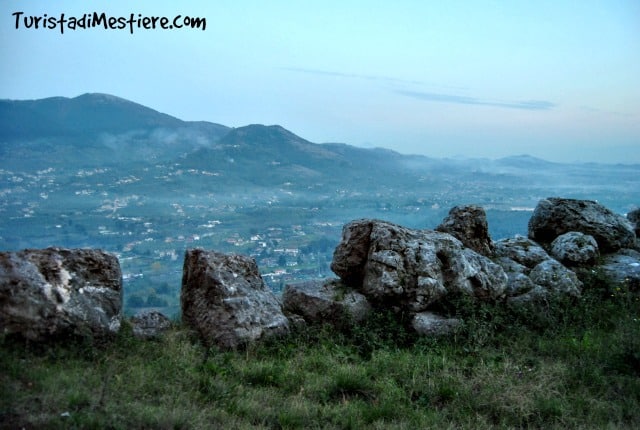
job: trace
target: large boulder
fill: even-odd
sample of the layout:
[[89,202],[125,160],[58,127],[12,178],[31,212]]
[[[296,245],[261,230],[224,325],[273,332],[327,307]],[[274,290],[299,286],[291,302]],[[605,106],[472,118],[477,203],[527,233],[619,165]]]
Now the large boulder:
[[182,319],[185,323],[199,332],[206,345],[214,345],[224,349],[235,349],[268,336],[288,333],[289,321],[283,313],[279,301],[264,283],[254,259],[249,257],[233,254],[226,254],[198,249],[186,250],[184,263],[181,296]]
[[504,270],[508,278],[506,294],[510,303],[515,304],[521,304],[560,295],[580,296],[583,284],[578,278],[576,274],[551,257],[541,246],[531,240],[521,236],[500,240],[495,243],[496,261]]
[[599,250],[597,242],[593,236],[588,235],[578,232],[569,232],[559,236],[551,243],[550,248],[551,255],[559,261],[568,266],[581,266],[594,265],[597,261],[599,257]]
[[543,244],[549,244],[560,235],[574,231],[593,236],[597,242],[601,252],[606,253],[611,253],[623,248],[632,248],[635,243],[635,233],[629,222],[623,217],[614,213],[602,205],[594,201],[559,198],[548,198],[540,201],[534,211],[528,225],[528,232],[529,238]]
[[496,299],[503,296],[506,288],[507,278],[501,267],[487,258],[464,246],[459,240],[446,233],[428,230],[412,230],[388,222],[375,220],[357,220],[343,226],[342,239],[335,251],[331,268],[346,284],[364,294],[371,302],[415,313],[423,311],[452,293],[469,295],[481,300]]
[[343,284],[340,280],[334,279],[323,281],[319,280],[313,281],[302,281],[285,285],[282,299],[284,313],[298,315],[310,324],[329,324],[341,327],[364,320],[371,313],[371,306],[364,296]]
[[42,341],[63,336],[74,335],[86,337],[103,337],[115,334],[120,330],[122,311],[122,277],[119,262],[115,256],[100,250],[50,248],[46,249],[0,253],[0,332],[7,334],[16,334],[33,341]]
[[448,233],[460,240],[464,245],[482,255],[491,257],[494,251],[493,244],[489,232],[486,214],[483,208],[475,205],[455,206],[450,210],[448,215],[435,230]]

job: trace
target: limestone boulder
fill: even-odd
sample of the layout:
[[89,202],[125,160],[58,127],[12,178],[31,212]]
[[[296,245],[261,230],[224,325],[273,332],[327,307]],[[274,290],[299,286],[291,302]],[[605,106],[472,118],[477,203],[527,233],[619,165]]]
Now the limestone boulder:
[[341,327],[362,321],[370,314],[372,308],[366,298],[361,294],[345,285],[338,279],[327,280],[305,281],[287,284],[283,292],[282,301],[285,314],[299,315],[309,324],[328,324]]
[[421,312],[414,315],[411,322],[411,325],[414,331],[419,334],[425,336],[441,336],[450,334],[456,330],[461,324],[461,320],[454,318],[446,318],[432,312]]
[[604,257],[603,262],[600,268],[611,282],[620,286],[623,286],[634,292],[640,292],[640,252],[634,250],[626,249]]
[[495,260],[504,270],[508,278],[506,294],[510,303],[526,303],[543,298],[560,295],[580,296],[583,284],[578,278],[575,273],[550,256],[541,246],[531,240],[521,236],[500,240],[495,243],[496,255],[499,256]]
[[519,296],[528,293],[536,287],[532,280],[528,276],[530,269],[511,259],[506,257],[501,257],[495,260],[504,270],[507,276],[507,286],[506,293],[507,297]]
[[482,255],[492,257],[494,250],[493,243],[489,234],[488,224],[485,211],[482,207],[474,205],[467,205],[463,206],[457,206],[451,209],[448,215],[435,230],[448,233],[455,237],[462,242],[465,247],[469,248]]
[[15,252],[0,252],[0,333],[15,334],[34,341],[42,341],[72,335],[94,338],[105,337],[116,334],[120,330],[122,313],[122,276],[118,259],[113,255],[97,249],[78,249],[49,248],[37,250],[32,249]]
[[366,265],[369,253],[371,232],[375,221],[363,219],[346,224],[342,230],[342,239],[334,251],[331,267],[332,271],[338,275],[347,285],[361,285],[364,278]]
[[542,262],[530,271],[529,277],[534,284],[542,287],[548,293],[552,295],[567,295],[576,297],[580,295],[583,285],[574,272],[570,270],[554,259],[550,259]]
[[236,349],[269,336],[285,334],[289,331],[289,321],[283,313],[280,302],[264,283],[254,259],[243,255],[227,254],[199,249],[186,250],[184,263],[181,296],[181,305],[183,322],[198,332],[207,345],[215,345],[222,349]]
[[425,311],[433,304],[444,299],[451,293],[470,295],[479,300],[494,300],[504,295],[508,279],[501,267],[487,258],[464,246],[459,240],[449,234],[430,230],[413,230],[388,222],[376,220],[358,220],[344,225],[342,239],[335,251],[331,268],[347,285],[359,291],[375,305],[380,304],[413,313]]
[[160,312],[156,311],[142,311],[132,317],[130,321],[131,323],[134,336],[140,339],[153,339],[161,337],[171,326],[171,320],[166,316]]
[[595,237],[601,253],[611,253],[623,248],[630,248],[634,246],[636,237],[630,223],[622,216],[614,213],[602,205],[594,201],[559,198],[548,198],[540,201],[534,211],[528,225],[528,234],[529,238],[545,245],[549,244],[560,235],[570,232],[579,232]]
[[538,285],[533,284],[533,288],[525,293],[518,295],[508,297],[506,302],[508,305],[516,307],[533,305],[538,306],[542,304],[547,303],[549,298],[549,292],[542,287]]
[[578,232],[568,232],[557,237],[551,244],[551,255],[559,261],[568,266],[581,266],[594,265],[600,256],[597,242],[593,236],[588,235]]
[[537,243],[527,238],[517,234],[515,237],[500,240],[495,243],[495,253],[496,257],[505,257],[531,269],[540,263],[551,258],[547,252]]

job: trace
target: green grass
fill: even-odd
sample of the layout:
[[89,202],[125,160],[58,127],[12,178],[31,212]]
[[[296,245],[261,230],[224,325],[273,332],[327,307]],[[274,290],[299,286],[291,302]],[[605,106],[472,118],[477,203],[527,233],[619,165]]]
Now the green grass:
[[502,306],[478,306],[462,302],[456,314],[466,322],[454,336],[438,339],[415,338],[388,314],[380,314],[345,334],[328,328],[307,328],[284,338],[230,353],[204,348],[190,332],[178,324],[159,341],[135,340],[127,327],[111,343],[97,344],[80,340],[41,346],[5,338],[0,341],[0,428],[199,429],[219,428],[306,429],[525,428],[638,428],[640,424],[640,304],[638,296],[623,289],[615,290],[595,278],[589,293],[577,301],[561,301],[538,310],[509,310]]

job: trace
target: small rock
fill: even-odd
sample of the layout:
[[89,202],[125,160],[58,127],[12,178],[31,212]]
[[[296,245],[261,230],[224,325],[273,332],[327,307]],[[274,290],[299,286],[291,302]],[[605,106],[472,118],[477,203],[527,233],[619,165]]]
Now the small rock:
[[508,279],[508,283],[507,296],[512,297],[521,295],[526,294],[533,290],[537,287],[530,277],[523,273],[511,272],[507,272]]
[[524,306],[533,304],[534,305],[539,305],[547,302],[547,300],[549,297],[549,293],[546,289],[541,286],[534,284],[534,287],[526,293],[510,297],[507,298],[507,304],[511,306],[516,307]]
[[514,261],[531,269],[543,261],[550,259],[550,257],[546,251],[537,243],[521,235],[516,235],[515,237],[505,239],[495,242],[495,255],[498,257],[506,257]]
[[295,314],[303,317],[306,323],[313,324],[321,324],[326,323],[338,326],[361,321],[367,317],[371,310],[371,306],[363,295],[343,284],[339,279],[321,281],[304,281],[285,285],[282,300],[285,313]]
[[603,263],[600,267],[610,281],[618,285],[624,285],[631,291],[640,292],[640,251],[628,250],[622,250],[615,254],[609,255],[603,258]]
[[583,285],[574,272],[568,269],[556,260],[550,259],[539,263],[529,274],[531,281],[540,286],[553,295],[563,294],[567,294],[571,296],[580,296]]
[[131,318],[131,322],[134,336],[141,339],[151,339],[161,337],[163,333],[167,331],[171,327],[171,323],[170,319],[160,312],[156,311],[144,311],[137,314]]
[[579,266],[592,265],[596,263],[599,256],[599,250],[597,242],[592,236],[577,232],[568,232],[557,237],[551,244],[551,255],[564,264],[570,266]]
[[450,334],[458,327],[460,326],[461,322],[459,319],[451,318],[445,318],[434,313],[430,312],[421,312],[414,315],[411,324],[414,330],[419,334],[425,336],[440,336]]
[[463,245],[482,255],[492,257],[494,250],[493,243],[489,234],[488,224],[485,211],[481,206],[469,205],[464,206],[457,206],[451,209],[448,215],[435,230],[451,234],[463,243]]

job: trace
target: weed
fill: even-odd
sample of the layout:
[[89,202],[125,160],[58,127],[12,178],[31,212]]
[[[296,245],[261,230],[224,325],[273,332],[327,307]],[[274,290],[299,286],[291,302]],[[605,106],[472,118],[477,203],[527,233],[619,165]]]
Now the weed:
[[357,398],[368,400],[374,400],[376,395],[373,389],[373,385],[370,380],[364,369],[358,366],[346,365],[348,366],[342,366],[332,373],[330,382],[323,397],[330,400],[346,402],[352,399]]

